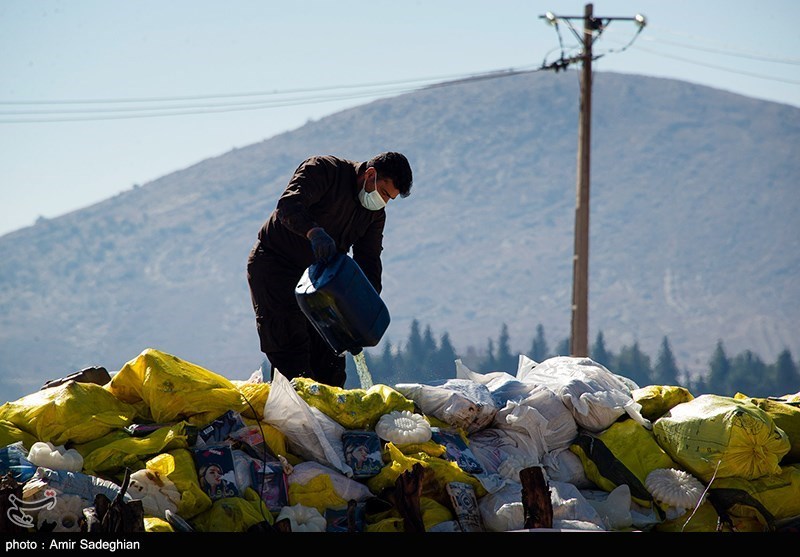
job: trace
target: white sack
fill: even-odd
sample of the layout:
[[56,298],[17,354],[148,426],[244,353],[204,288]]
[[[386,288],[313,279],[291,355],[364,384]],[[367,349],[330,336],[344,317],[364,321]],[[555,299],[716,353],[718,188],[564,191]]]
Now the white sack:
[[517,376],[519,380],[546,386],[556,393],[572,413],[578,425],[592,432],[599,432],[607,428],[621,416],[626,413],[633,419],[648,429],[652,429],[652,423],[641,415],[641,405],[633,400],[631,393],[632,382],[623,380],[600,364],[588,358],[561,356],[550,358],[539,364],[521,354]]

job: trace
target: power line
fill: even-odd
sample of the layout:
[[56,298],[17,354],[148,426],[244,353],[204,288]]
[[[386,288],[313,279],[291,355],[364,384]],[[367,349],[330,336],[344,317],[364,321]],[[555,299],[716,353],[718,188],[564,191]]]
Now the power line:
[[746,76],[767,80],[797,85],[800,85],[800,81],[796,80],[788,79],[750,72],[733,68],[725,67],[679,56],[662,53],[646,48],[638,46],[636,50],[641,50],[656,55],[696,65]]
[[[199,103],[137,106],[46,109],[0,110],[0,115],[10,117],[0,119],[0,123],[40,123],[109,120],[203,114],[274,108],[302,105],[399,94],[421,89],[442,87],[489,79],[495,79],[539,71],[539,69],[511,68],[475,74],[462,74],[449,81],[428,83],[436,78],[427,78],[372,84],[350,85],[281,91],[171,97],[150,97],[146,98],[20,101],[0,101],[0,105],[35,105],[120,104],[193,101],[197,100],[230,99],[252,96],[264,96],[283,95],[283,97],[260,100],[214,103]],[[310,93],[363,88],[359,91],[307,96]],[[57,115],[45,118],[35,116]]]

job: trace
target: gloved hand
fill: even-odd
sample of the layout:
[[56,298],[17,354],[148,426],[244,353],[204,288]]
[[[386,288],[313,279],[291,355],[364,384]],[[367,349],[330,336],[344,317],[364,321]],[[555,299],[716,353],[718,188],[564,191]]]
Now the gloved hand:
[[316,261],[325,261],[336,254],[337,248],[336,244],[332,237],[321,227],[315,227],[308,232],[307,236],[311,243],[311,247]]

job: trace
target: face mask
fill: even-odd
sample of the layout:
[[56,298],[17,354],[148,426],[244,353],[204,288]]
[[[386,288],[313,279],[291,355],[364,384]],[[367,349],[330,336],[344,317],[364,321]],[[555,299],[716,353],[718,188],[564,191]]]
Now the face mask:
[[363,186],[358,195],[359,200],[364,208],[372,211],[376,211],[385,208],[386,203],[377,188],[377,172],[375,175],[375,189],[371,192],[367,192]]

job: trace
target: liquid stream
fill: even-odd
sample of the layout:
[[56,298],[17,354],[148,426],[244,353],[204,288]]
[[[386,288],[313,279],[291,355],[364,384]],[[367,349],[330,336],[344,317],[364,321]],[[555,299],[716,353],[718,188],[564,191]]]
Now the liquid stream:
[[362,389],[368,389],[373,386],[372,378],[367,366],[364,352],[362,351],[357,354],[354,354],[353,357]]

